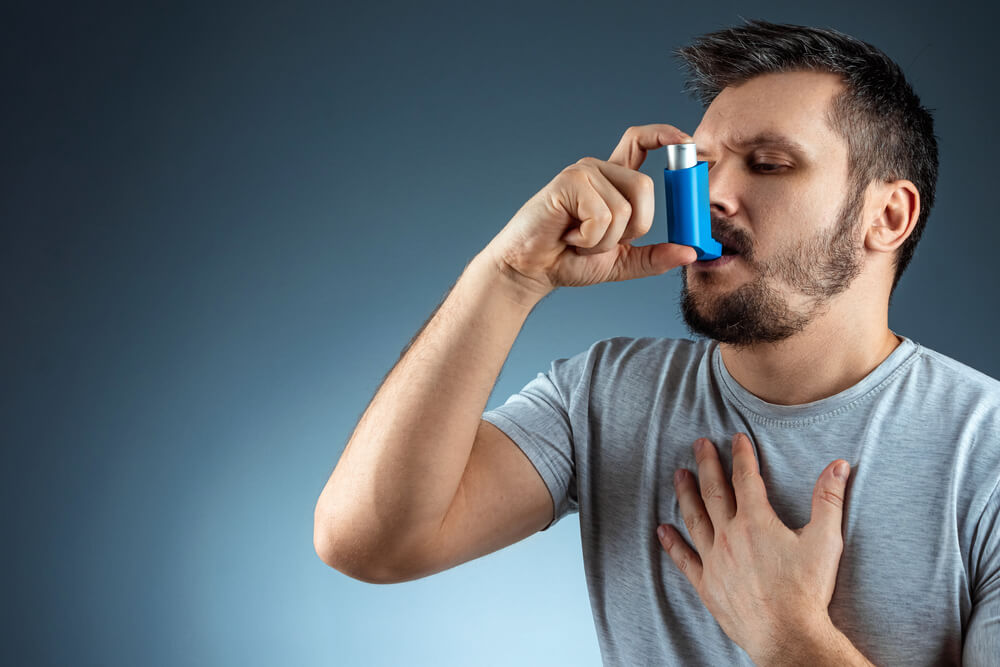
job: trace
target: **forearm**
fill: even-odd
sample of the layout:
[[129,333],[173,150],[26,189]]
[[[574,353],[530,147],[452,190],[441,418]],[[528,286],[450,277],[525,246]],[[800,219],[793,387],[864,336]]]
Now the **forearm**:
[[797,631],[789,630],[781,639],[774,642],[772,651],[755,661],[755,664],[771,667],[787,667],[805,665],[812,667],[875,667],[830,620],[825,620]]
[[470,262],[441,305],[407,347],[364,412],[317,503],[315,534],[318,552],[323,548],[345,562],[371,562],[380,555],[419,544],[436,534],[455,495],[469,458],[483,410],[506,358],[529,313],[540,298],[527,297],[503,280],[484,250]]

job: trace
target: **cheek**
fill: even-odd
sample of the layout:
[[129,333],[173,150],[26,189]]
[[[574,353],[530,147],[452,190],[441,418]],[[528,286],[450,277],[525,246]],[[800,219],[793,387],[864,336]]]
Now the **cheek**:
[[753,231],[759,255],[762,259],[789,252],[814,238],[825,229],[834,224],[839,209],[828,201],[829,193],[816,191],[812,189],[805,191],[788,183],[761,186],[755,189],[753,196],[746,201],[746,211],[753,225]]

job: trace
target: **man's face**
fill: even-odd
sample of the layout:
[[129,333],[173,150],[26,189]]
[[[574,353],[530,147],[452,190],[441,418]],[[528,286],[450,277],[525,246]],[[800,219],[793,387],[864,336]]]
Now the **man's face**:
[[709,106],[693,136],[698,149],[698,159],[708,162],[713,237],[722,242],[726,251],[739,254],[683,267],[682,313],[693,332],[738,346],[782,340],[802,330],[838,294],[844,291],[861,270],[863,259],[858,220],[864,200],[848,190],[848,150],[846,142],[828,126],[826,118],[832,98],[844,88],[838,77],[829,73],[791,72],[758,76],[742,84],[725,88]]

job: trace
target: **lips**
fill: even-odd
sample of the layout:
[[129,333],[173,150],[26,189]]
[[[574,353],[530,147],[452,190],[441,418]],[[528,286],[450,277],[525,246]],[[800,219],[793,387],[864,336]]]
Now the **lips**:
[[724,255],[712,260],[700,260],[691,265],[695,270],[710,270],[718,268],[735,261],[738,255],[734,254]]

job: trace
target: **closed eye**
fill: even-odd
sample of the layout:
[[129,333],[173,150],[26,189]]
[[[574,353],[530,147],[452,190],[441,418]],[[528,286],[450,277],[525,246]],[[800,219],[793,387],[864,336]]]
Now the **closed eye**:
[[[767,163],[759,163],[752,165],[752,169],[760,171],[762,173],[770,173],[778,171],[782,168],[788,167],[786,165]],[[763,167],[765,169],[758,169]]]

